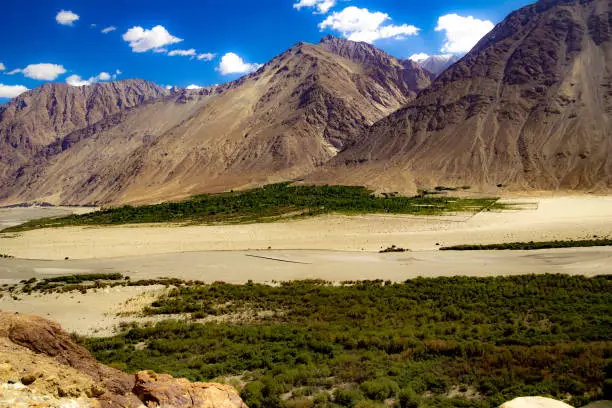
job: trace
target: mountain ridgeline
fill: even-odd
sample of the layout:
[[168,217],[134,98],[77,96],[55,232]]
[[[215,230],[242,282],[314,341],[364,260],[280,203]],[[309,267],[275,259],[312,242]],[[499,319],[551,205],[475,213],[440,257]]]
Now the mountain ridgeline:
[[29,201],[43,201],[59,204],[102,204],[149,203],[180,199],[199,193],[223,191],[299,179],[307,183],[364,185],[376,190],[409,192],[440,186],[472,186],[472,190],[493,191],[501,186],[515,190],[609,190],[612,184],[612,0],[542,0],[512,13],[460,60],[446,58],[418,63],[397,59],[371,45],[327,36],[318,44],[299,43],[249,75],[228,84],[197,90],[174,89],[167,91],[145,81],[131,80],[77,88],[52,83],[27,93],[0,108],[0,204]]
[[[101,203],[108,204],[152,202],[178,199],[202,192],[213,192],[292,179],[306,175],[358,140],[372,124],[402,107],[430,84],[430,75],[416,65],[403,65],[396,59],[370,45],[326,37],[317,45],[300,43],[273,59],[256,72],[229,84],[198,90],[174,90],[168,92],[141,81],[129,81],[72,89],[64,85],[52,84],[14,100],[5,108],[5,112],[19,112],[24,104],[31,107],[26,114],[10,116],[4,128],[26,128],[21,140],[37,140],[25,148],[3,149],[2,155],[8,158],[0,184],[0,200],[6,203],[33,201],[70,204]],[[126,103],[122,97],[125,92],[137,93],[136,86],[154,88],[154,97],[139,96],[139,103]],[[56,98],[81,115],[77,119],[64,124],[64,111],[54,107]],[[106,109],[108,102],[99,98],[76,98],[82,94],[97,93],[103,90],[116,105],[116,109]],[[9,132],[4,135],[5,140],[15,139],[16,134]],[[61,98],[41,96],[61,94]]]
[[502,186],[518,190],[608,190],[612,184],[612,1],[606,0],[543,0],[512,13],[477,44],[471,52],[444,72],[414,100],[401,109],[372,126],[358,144],[338,156],[325,169],[310,177],[312,181],[359,184],[403,191],[441,185],[451,186],[468,185],[487,191]]

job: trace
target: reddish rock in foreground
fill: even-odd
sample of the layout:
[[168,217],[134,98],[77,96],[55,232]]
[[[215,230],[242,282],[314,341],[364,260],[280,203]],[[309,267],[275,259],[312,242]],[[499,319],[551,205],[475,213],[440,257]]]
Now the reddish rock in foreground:
[[[24,394],[74,399],[72,406],[94,406],[104,408],[136,408],[145,407],[218,408],[247,408],[233,387],[214,383],[192,383],[185,379],[176,379],[169,375],[158,374],[148,371],[138,373],[135,377],[99,363],[86,349],[76,344],[58,324],[38,317],[0,312],[0,353],[4,362],[0,368],[0,384],[17,384]],[[0,401],[3,394],[0,390]]]

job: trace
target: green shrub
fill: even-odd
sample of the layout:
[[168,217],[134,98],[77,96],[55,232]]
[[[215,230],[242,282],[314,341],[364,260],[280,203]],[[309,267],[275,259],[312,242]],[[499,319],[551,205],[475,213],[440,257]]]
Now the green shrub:
[[369,398],[376,401],[383,401],[388,398],[395,396],[399,389],[398,385],[394,381],[387,379],[376,379],[378,380],[367,381],[363,382],[360,387],[364,395]]
[[418,408],[419,406],[420,398],[412,388],[404,388],[398,392],[398,408]]
[[334,402],[339,405],[345,407],[355,407],[362,397],[358,392],[350,390],[344,389],[337,389],[334,393]]

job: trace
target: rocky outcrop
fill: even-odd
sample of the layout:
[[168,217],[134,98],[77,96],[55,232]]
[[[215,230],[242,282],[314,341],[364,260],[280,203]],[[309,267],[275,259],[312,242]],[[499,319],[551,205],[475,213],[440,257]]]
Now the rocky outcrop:
[[168,375],[161,375],[150,372],[142,372],[133,376],[98,363],[89,352],[77,344],[55,323],[36,317],[0,312],[0,400],[0,406],[19,406],[17,402],[25,404],[29,401],[33,404],[42,401],[48,404],[39,406],[62,406],[116,408],[163,407],[210,408],[246,408],[235,389],[229,386],[211,383],[192,383],[185,379],[176,379]]
[[214,383],[192,383],[185,379],[176,379],[169,375],[159,374],[148,371],[143,371],[136,374],[136,384],[133,391],[147,406],[152,407],[160,406],[165,407],[190,407],[215,408],[248,408],[239,397],[233,387]]

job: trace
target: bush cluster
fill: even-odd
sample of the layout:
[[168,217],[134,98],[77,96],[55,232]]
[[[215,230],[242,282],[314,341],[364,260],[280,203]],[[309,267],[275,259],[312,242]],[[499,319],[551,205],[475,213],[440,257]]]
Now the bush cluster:
[[255,284],[233,285],[223,283],[177,287],[147,310],[149,314],[191,313],[195,318],[214,317],[220,320],[201,323],[185,320],[167,320],[154,324],[129,326],[119,335],[109,338],[84,340],[84,345],[100,360],[129,371],[151,369],[199,381],[240,374],[248,381],[241,394],[250,407],[366,407],[393,404],[400,407],[493,407],[521,395],[552,395],[580,406],[609,394],[612,369],[612,278],[556,275],[523,276],[488,278],[461,277],[411,280],[401,283],[374,281],[332,285],[322,281],[291,282],[271,286]]
[[280,183],[246,191],[196,196],[187,201],[134,207],[130,206],[108,209],[87,214],[31,221],[21,225],[5,229],[4,232],[29,230],[39,228],[81,225],[108,225],[170,222],[223,223],[262,222],[278,220],[289,214],[296,216],[309,216],[330,213],[359,214],[368,213],[383,213],[433,215],[448,212],[476,212],[485,209],[505,207],[494,198],[457,198],[442,196],[420,196],[412,197],[400,196],[395,193],[378,196],[364,187],[340,186],[294,186],[289,183]]

